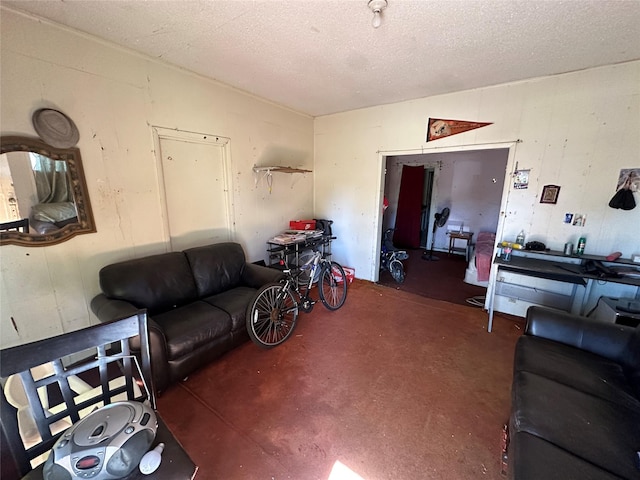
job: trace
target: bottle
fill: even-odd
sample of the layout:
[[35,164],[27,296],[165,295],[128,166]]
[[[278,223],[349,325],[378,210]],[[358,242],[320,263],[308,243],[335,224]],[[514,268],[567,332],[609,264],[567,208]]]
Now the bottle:
[[517,235],[515,243],[519,245],[524,246],[525,240],[525,235],[524,230],[521,230],[519,234]]
[[160,466],[161,460],[161,455],[164,449],[165,445],[164,443],[159,443],[154,450],[147,452],[141,459],[139,465],[139,469],[143,474],[148,475],[154,472]]
[[580,255],[584,254],[586,243],[586,238],[584,237],[580,237],[578,241],[576,253],[578,254],[576,255]]

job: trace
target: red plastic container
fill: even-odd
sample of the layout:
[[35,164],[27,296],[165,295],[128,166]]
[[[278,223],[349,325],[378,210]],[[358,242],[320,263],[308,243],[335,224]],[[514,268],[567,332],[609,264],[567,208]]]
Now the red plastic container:
[[290,229],[299,230],[315,230],[316,226],[316,221],[314,220],[294,220],[290,221]]

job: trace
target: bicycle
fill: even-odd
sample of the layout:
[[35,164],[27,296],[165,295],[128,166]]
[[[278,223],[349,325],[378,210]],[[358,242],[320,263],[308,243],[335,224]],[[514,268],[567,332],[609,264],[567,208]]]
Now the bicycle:
[[285,260],[280,260],[284,268],[285,279],[280,282],[269,283],[260,288],[247,308],[246,319],[247,330],[252,341],[259,346],[265,348],[272,348],[286,341],[291,335],[296,327],[299,310],[309,314],[317,301],[310,298],[310,292],[314,283],[318,283],[319,299],[328,310],[335,311],[342,307],[345,302],[347,294],[347,280],[343,267],[339,264],[324,257],[320,251],[314,249],[313,255],[297,268],[289,268]]
[[380,267],[382,271],[389,271],[393,279],[398,283],[403,283],[405,279],[405,273],[402,261],[408,259],[408,253],[404,250],[400,250],[394,247],[391,239],[394,229],[387,229],[384,234],[381,249],[381,256]]

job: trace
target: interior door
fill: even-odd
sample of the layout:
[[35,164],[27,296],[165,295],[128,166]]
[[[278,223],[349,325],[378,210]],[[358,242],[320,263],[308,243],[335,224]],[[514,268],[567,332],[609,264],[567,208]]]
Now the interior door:
[[232,240],[232,213],[227,164],[226,166],[228,140],[220,137],[156,128],[157,147],[159,154],[159,174],[161,181],[161,193],[166,214],[165,229],[172,251],[178,251],[197,246]]
[[425,165],[425,172],[422,203],[421,218],[420,243],[420,247],[426,249],[428,245],[429,225],[429,220],[431,216],[431,206],[435,173],[434,168],[427,168]]
[[399,194],[395,230],[393,239],[394,245],[400,248],[420,248],[421,225],[425,171],[424,166],[413,166],[403,165],[400,190]]

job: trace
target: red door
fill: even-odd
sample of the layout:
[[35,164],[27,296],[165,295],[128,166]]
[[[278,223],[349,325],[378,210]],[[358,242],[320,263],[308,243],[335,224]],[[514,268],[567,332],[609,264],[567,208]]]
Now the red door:
[[422,204],[425,170],[424,166],[410,166],[404,165],[402,170],[401,183],[398,201],[395,230],[393,239],[395,247],[402,248],[420,248],[420,237]]

